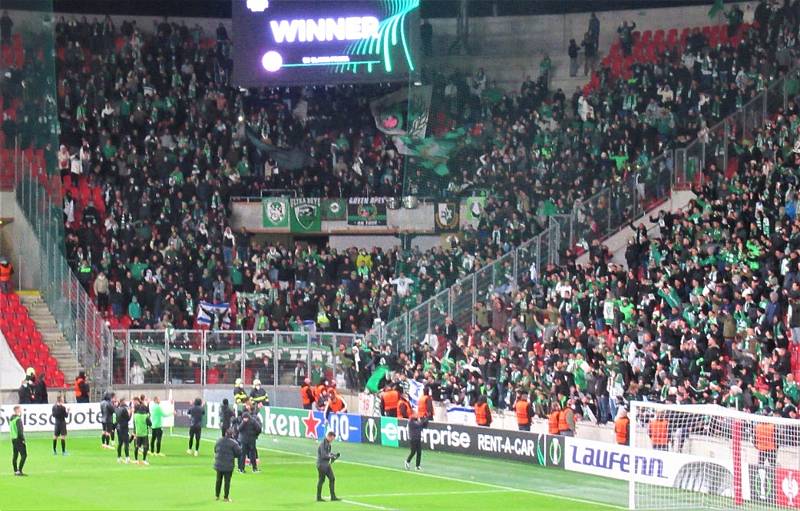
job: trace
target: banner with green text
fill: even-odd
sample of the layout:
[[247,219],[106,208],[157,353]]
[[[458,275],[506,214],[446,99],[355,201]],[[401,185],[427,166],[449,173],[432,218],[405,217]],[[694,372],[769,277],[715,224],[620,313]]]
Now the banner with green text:
[[290,231],[293,233],[317,233],[321,231],[321,200],[318,198],[292,198],[290,201]]

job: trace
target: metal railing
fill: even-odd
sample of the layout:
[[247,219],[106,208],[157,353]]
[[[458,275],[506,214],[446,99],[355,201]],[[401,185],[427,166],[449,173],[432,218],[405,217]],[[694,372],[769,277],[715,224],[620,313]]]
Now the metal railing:
[[[32,240],[24,235],[24,229],[15,229],[15,243],[18,248],[20,265],[35,265],[34,271],[42,297],[71,348],[79,364],[86,371],[96,390],[102,391],[110,385],[109,361],[112,337],[104,319],[67,262],[64,252],[64,225],[60,195],[61,181],[60,176],[55,169],[46,169],[37,161],[30,161],[22,151],[15,169],[15,196],[18,209],[24,216],[36,240]],[[64,378],[68,381],[78,375],[66,374]]]
[[369,373],[367,365],[372,360],[366,358],[356,361],[354,353],[358,353],[363,335],[318,332],[171,330],[115,330],[110,368],[114,385],[172,385],[189,384],[212,385],[232,385],[239,377],[249,386],[254,379],[259,379],[263,385],[300,385],[306,376],[316,382],[323,378],[336,383],[339,388],[357,390],[362,388]]
[[762,90],[740,108],[710,128],[685,147],[675,150],[675,173],[673,187],[683,189],[703,183],[703,170],[708,165],[714,163],[723,173],[727,170],[730,160],[739,156],[730,152],[730,140],[748,140],[753,141],[753,137],[765,122],[780,111],[787,108],[789,99],[800,91],[800,69],[794,68],[783,77],[770,81],[769,86]]
[[800,92],[800,70],[795,68],[760,91],[741,108],[706,131],[701,131],[695,140],[685,147],[666,151],[649,161],[633,163],[633,168],[619,169],[611,185],[584,200],[576,200],[570,213],[550,216],[547,230],[472,274],[461,279],[449,288],[412,309],[373,329],[368,335],[378,341],[390,343],[394,349],[408,349],[413,342],[421,341],[426,334],[434,333],[437,326],[443,325],[447,316],[452,318],[457,327],[464,328],[475,323],[475,307],[480,302],[487,306],[492,295],[506,296],[520,284],[549,263],[558,264],[560,255],[567,249],[587,249],[593,240],[602,240],[621,230],[671,197],[673,191],[702,184],[703,168],[712,161],[725,172],[730,157],[728,143],[731,139],[749,139],[766,120],[787,106],[789,97]]

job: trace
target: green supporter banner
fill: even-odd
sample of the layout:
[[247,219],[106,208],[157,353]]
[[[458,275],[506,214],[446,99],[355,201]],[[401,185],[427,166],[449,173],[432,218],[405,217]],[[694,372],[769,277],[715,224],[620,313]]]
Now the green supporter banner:
[[288,199],[281,197],[275,197],[271,198],[262,198],[262,227],[267,228],[289,228],[289,212]]
[[366,198],[362,196],[357,198],[349,198],[347,206],[347,224],[353,226],[387,226],[387,213],[386,198],[382,197]]
[[465,220],[471,224],[476,224],[479,222],[485,211],[486,197],[469,197],[465,199]]
[[293,233],[317,233],[321,231],[321,222],[322,218],[321,209],[321,199],[317,198],[292,198],[290,201],[290,231]]
[[460,215],[459,202],[448,202],[435,203],[435,216],[434,220],[436,232],[452,232],[458,230],[460,223]]
[[347,204],[345,199],[322,199],[322,210],[321,214],[324,221],[341,221],[346,219],[347,215]]

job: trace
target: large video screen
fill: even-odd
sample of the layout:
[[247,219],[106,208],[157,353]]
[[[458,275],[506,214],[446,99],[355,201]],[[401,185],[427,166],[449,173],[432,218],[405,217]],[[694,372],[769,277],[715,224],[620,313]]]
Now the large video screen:
[[233,78],[236,85],[250,86],[325,84],[407,80],[410,74],[418,71],[419,25],[419,0],[233,0],[232,8],[234,51],[234,65]]

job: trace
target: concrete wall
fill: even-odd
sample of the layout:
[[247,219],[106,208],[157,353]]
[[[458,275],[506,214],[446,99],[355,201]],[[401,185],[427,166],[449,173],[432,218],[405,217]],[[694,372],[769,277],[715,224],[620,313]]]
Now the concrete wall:
[[[393,236],[384,236],[372,235],[368,236],[350,235],[334,235],[329,237],[329,243],[330,247],[339,250],[353,247],[369,249],[373,247],[379,247],[386,250],[400,246],[401,242],[399,237]],[[411,246],[426,251],[442,244],[442,237],[438,235],[432,236],[417,236],[412,239]]]
[[[588,28],[589,13],[509,17],[482,17],[469,19],[469,32],[471,48],[474,55],[504,56],[509,55],[540,55],[545,52],[566,54],[569,40],[574,38],[579,44]],[[617,38],[616,30],[624,20],[637,23],[637,30],[649,30],[691,27],[722,23],[719,18],[712,20],[708,18],[709,4],[700,6],[640,10],[625,10],[601,12],[597,13],[600,24],[600,50],[605,51]],[[437,18],[429,20],[433,28],[434,54],[444,54],[457,37],[457,20],[453,18]],[[751,16],[757,2],[737,2],[744,12]],[[733,4],[726,4],[726,9],[730,9]]]
[[10,259],[15,269],[14,283],[17,289],[38,289],[40,282],[41,249],[38,239],[33,233],[31,225],[19,209],[13,192],[0,192],[0,217],[14,219],[11,223],[0,228],[0,253]]
[[[429,203],[420,203],[418,207],[414,209],[399,208],[395,210],[387,209],[387,226],[349,226],[345,220],[339,221],[322,221],[321,232],[325,234],[368,234],[377,235],[394,234],[400,231],[406,231],[411,229],[415,232],[428,233],[434,233],[434,205]],[[285,232],[285,229],[263,229],[262,224],[262,207],[260,202],[234,202],[232,206],[231,223],[233,228],[237,230],[243,227],[252,232],[258,233]]]

